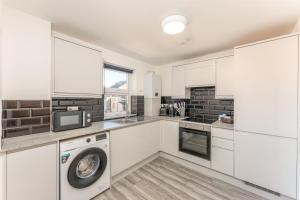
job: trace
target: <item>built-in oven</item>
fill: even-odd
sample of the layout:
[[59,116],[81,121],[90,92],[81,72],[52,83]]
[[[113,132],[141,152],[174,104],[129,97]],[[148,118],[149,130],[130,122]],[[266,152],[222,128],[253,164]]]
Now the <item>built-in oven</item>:
[[211,160],[211,134],[210,127],[208,126],[199,125],[195,124],[194,125],[188,124],[180,123],[179,134],[179,151],[186,153],[203,158],[207,160]]

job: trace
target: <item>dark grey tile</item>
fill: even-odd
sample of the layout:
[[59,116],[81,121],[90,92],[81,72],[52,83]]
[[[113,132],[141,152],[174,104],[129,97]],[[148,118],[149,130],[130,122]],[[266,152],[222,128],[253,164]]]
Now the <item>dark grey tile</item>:
[[60,106],[70,106],[74,105],[74,104],[73,100],[60,100],[59,103]]
[[2,103],[3,109],[16,109],[18,105],[17,100],[3,100]]
[[44,99],[43,104],[44,109],[46,107],[50,107],[50,100],[45,100]]
[[42,117],[42,123],[45,124],[49,124],[50,122],[50,116],[45,116],[47,117]]
[[19,126],[18,121],[18,119],[3,119],[2,122],[2,127],[3,129],[15,127]]
[[42,103],[41,101],[31,100],[33,101],[29,100],[20,100],[19,103],[19,107],[22,108],[40,108],[42,107]]
[[10,118],[14,118],[29,117],[30,115],[30,110],[28,109],[25,109],[21,110],[3,110],[3,118],[7,119]]
[[20,119],[21,125],[22,126],[33,125],[37,125],[41,124],[41,118],[39,117],[37,118],[26,118]]
[[50,115],[50,108],[44,108],[42,109],[31,109],[31,115],[34,116],[43,116]]
[[20,128],[16,128],[8,129],[3,130],[4,138],[8,138],[22,136],[31,134],[31,131],[29,127],[24,127]]
[[50,124],[46,125],[34,126],[32,128],[32,134],[41,133],[45,132],[49,132],[50,130]]

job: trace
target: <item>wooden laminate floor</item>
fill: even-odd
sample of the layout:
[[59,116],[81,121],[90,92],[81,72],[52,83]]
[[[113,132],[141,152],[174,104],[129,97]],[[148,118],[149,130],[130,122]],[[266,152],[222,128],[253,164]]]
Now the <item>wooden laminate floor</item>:
[[159,157],[141,168],[122,179],[112,185],[111,189],[94,198],[93,200],[261,200],[265,199],[254,194],[226,183],[220,180],[210,177],[187,168],[166,159]]

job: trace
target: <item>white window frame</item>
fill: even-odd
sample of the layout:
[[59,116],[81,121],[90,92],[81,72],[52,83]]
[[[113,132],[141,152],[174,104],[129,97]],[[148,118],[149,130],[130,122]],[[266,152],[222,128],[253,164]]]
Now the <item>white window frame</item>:
[[[123,72],[127,74],[127,78],[126,76],[127,82],[127,89],[125,89],[109,88],[105,87],[105,76],[104,77],[104,97],[103,97],[105,100],[105,96],[108,95],[114,95],[127,96],[127,103],[128,109],[127,107],[128,113],[129,115],[131,106],[130,101],[130,97],[129,93],[130,89],[130,73]],[[125,117],[127,113],[123,114],[106,114],[104,108],[104,119],[111,119]],[[104,68],[104,70],[106,70],[118,71],[119,70],[107,69]],[[104,71],[104,75],[105,75],[105,71]],[[126,113],[126,110],[125,111]]]

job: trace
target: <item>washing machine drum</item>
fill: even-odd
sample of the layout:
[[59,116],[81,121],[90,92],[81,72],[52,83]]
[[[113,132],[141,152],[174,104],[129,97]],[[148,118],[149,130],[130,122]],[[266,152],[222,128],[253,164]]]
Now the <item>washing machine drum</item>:
[[87,149],[76,156],[69,167],[68,175],[68,179],[69,183],[72,187],[80,189],[85,188],[91,185],[95,182],[101,177],[104,172],[107,165],[107,156],[105,152],[101,149],[99,148],[89,148],[91,149]]

